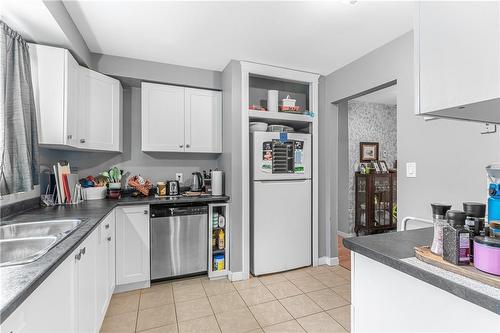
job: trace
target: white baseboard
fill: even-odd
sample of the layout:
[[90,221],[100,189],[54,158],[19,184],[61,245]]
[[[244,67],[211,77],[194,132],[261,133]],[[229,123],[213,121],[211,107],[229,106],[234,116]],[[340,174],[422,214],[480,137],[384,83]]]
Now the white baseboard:
[[339,265],[339,258],[337,257],[330,258],[328,257],[322,257],[318,258],[318,265],[325,265],[332,266]]
[[243,272],[233,272],[229,271],[228,274],[228,279],[231,281],[239,281],[243,280]]
[[337,231],[337,234],[342,237],[344,238],[348,238],[356,236],[356,234],[354,233],[346,233],[341,231]]
[[143,282],[129,283],[130,284],[117,285],[115,286],[114,293],[118,293],[130,291],[139,289],[148,288],[150,287],[151,283],[150,281],[141,281]]

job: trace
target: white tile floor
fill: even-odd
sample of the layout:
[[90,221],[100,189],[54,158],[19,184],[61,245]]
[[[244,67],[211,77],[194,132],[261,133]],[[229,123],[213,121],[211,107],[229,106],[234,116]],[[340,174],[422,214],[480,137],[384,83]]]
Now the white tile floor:
[[150,288],[113,295],[101,332],[147,332],[152,333],[183,332],[220,332],[224,333],[253,332],[350,332],[350,271],[339,266],[317,266],[232,283],[226,279],[211,281],[204,277],[157,284]]

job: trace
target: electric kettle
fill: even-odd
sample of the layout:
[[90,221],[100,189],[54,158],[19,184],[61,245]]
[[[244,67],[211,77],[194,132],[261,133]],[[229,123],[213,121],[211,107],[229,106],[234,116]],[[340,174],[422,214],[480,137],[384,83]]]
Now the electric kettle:
[[201,173],[199,172],[194,172],[192,173],[193,177],[191,188],[191,191],[196,192],[201,192],[202,190],[203,179]]

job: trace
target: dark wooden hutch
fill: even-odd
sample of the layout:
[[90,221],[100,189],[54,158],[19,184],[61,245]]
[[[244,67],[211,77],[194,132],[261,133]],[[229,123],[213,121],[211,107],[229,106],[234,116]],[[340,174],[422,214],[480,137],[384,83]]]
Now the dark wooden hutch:
[[367,234],[392,230],[397,228],[397,219],[395,216],[395,209],[397,201],[397,175],[395,172],[385,173],[378,173],[362,174],[356,171],[355,176],[355,231],[358,236],[360,232]]

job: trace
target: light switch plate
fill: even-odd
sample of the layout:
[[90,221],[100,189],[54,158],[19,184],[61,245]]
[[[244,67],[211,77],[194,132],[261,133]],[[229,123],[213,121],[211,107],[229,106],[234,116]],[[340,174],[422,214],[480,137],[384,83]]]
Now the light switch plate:
[[183,183],[183,173],[176,173],[176,179],[179,183]]
[[409,178],[415,178],[416,176],[416,162],[407,162],[406,165],[406,177]]

